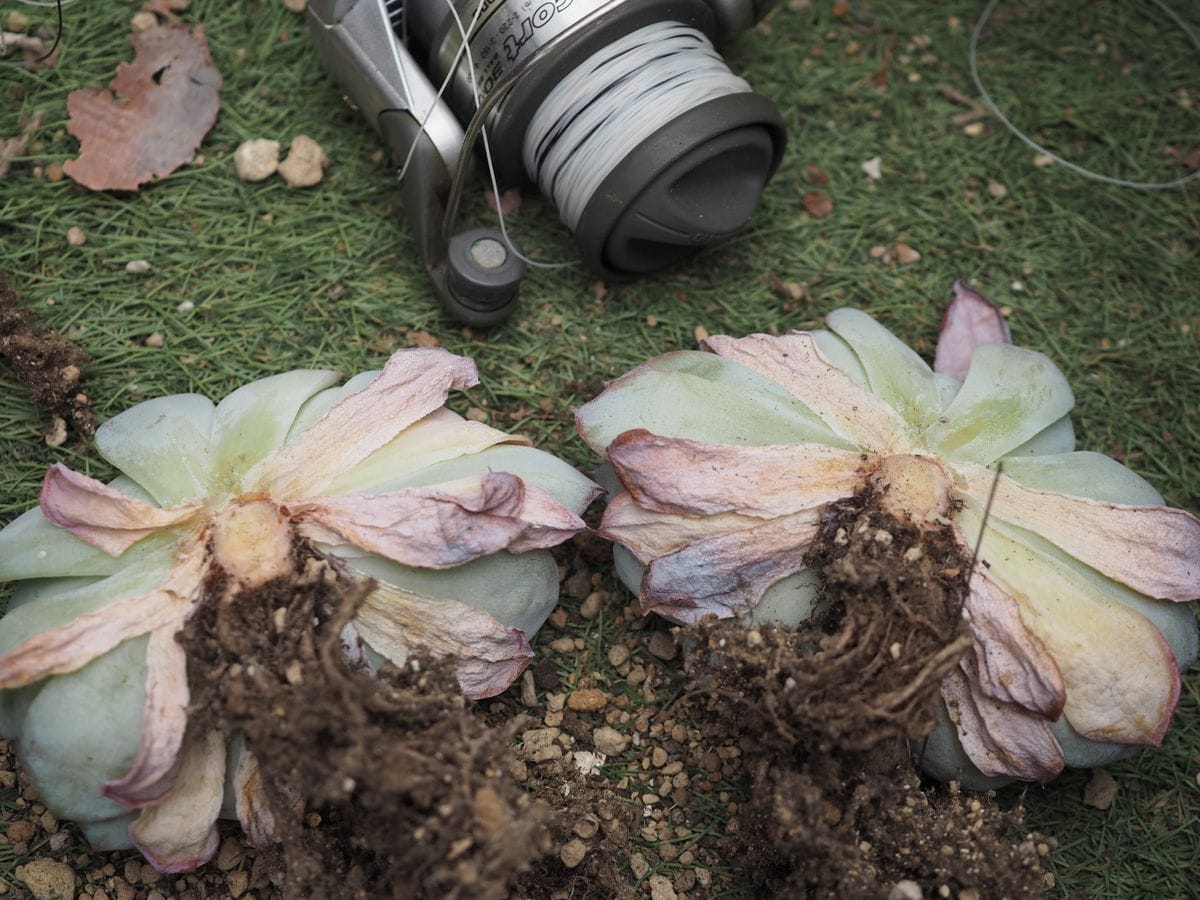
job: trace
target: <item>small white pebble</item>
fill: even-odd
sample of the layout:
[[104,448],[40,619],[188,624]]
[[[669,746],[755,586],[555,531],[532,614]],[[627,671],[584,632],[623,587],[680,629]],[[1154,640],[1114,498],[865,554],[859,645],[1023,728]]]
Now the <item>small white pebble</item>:
[[883,159],[879,156],[875,156],[861,164],[861,169],[871,180],[876,181],[882,179],[881,165]]
[[146,337],[143,342],[145,346],[153,348],[159,348],[163,346],[165,341],[164,337],[160,332],[155,332]]
[[1022,281],[1017,280],[1012,282],[1010,286],[1014,292],[1019,292],[1024,291],[1025,287]]
[[278,141],[263,139],[251,139],[239,145],[234,154],[235,169],[240,180],[250,182],[262,181],[278,170],[280,145]]
[[131,261],[126,264],[125,269],[128,273],[139,274],[147,273],[152,269],[151,264],[146,260],[140,259]]
[[70,246],[81,246],[86,243],[87,239],[86,233],[80,227],[74,226],[67,230],[66,238],[67,242]]
[[189,312],[195,309],[194,301],[186,300],[178,304],[177,311],[183,313]]
[[288,10],[295,13],[302,13],[305,11],[307,4],[307,0],[282,0],[283,6]]

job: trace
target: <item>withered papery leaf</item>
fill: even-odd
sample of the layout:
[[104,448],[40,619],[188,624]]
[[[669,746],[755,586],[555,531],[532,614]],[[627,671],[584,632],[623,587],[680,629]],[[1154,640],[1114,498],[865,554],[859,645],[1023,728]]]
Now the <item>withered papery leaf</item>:
[[1200,519],[1185,510],[1159,505],[1126,505],[1028,488],[1012,478],[977,465],[964,465],[960,471],[966,478],[967,490],[976,501],[987,496],[995,481],[992,516],[1037,533],[1071,555],[1113,579],[1147,596],[1174,601],[1189,601],[1200,597]]
[[858,384],[821,354],[812,336],[805,332],[794,332],[778,337],[756,333],[742,338],[715,335],[701,342],[701,347],[748,368],[782,386],[815,413],[831,430],[857,447],[873,452],[907,453],[915,449],[907,435],[906,425],[897,412],[879,397]]
[[46,518],[86,542],[113,556],[119,556],[131,546],[154,532],[187,522],[203,507],[199,501],[190,501],[164,509],[129,496],[96,480],[78,473],[61,463],[55,463],[48,470],[43,482],[40,498],[41,509]]
[[425,651],[437,657],[451,656],[457,659],[460,686],[467,697],[477,699],[495,696],[512,684],[524,669],[533,655],[523,631],[504,625],[487,613],[452,600],[425,597],[381,583],[365,600],[355,621],[360,634],[372,648],[398,666],[405,666],[411,653]]
[[811,443],[755,446],[743,445],[736,446],[657,436],[646,430],[638,429],[622,433],[608,448],[608,458],[628,491],[640,504],[656,511],[700,515],[734,512],[749,516],[772,517],[823,506],[832,499],[851,495],[863,484],[868,463],[860,453]]
[[704,538],[746,529],[761,524],[761,519],[732,513],[698,516],[691,516],[653,511],[641,506],[628,492],[622,491],[608,503],[597,533],[603,538],[626,546],[641,562],[646,563],[652,559],[675,551]]
[[175,638],[179,623],[173,622],[152,632],[147,645],[147,666],[146,691],[138,753],[131,770],[121,779],[104,784],[103,795],[131,807],[140,807],[156,802],[174,787],[182,760],[180,752],[186,727],[189,696],[186,653]]
[[220,842],[215,823],[222,803],[226,763],[225,736],[214,730],[200,735],[188,734],[179,777],[173,790],[158,804],[144,809],[130,828],[130,835],[137,847],[160,873],[167,874],[186,871],[199,867],[215,855]]
[[237,816],[250,845],[258,849],[266,849],[277,842],[275,820],[270,801],[265,792],[261,772],[256,758],[251,754],[242,741],[235,752],[234,773],[233,783]]
[[[300,532],[316,540],[327,540],[330,531],[354,545],[407,565],[438,569],[452,567],[510,547],[516,552],[557,545],[584,527],[583,521],[541,491],[527,489],[521,479],[511,474],[493,472],[479,477],[458,480],[433,487],[419,487],[378,494],[348,494],[297,501],[287,508],[300,519]],[[309,518],[317,524],[315,532],[306,528]]]
[[935,357],[934,370],[962,381],[966,378],[971,359],[977,347],[986,344],[1011,344],[1011,334],[1007,323],[999,308],[987,298],[969,288],[960,280],[955,280],[954,297],[941,322]]
[[87,88],[68,95],[68,130],[82,143],[80,156],[63,164],[64,173],[91,190],[134,190],[147,181],[165,176],[190,161],[217,118],[222,77],[213,64],[202,28],[180,25],[155,27],[131,36],[136,52],[134,63],[120,63],[110,91]]
[[942,682],[941,690],[950,714],[968,757],[986,776],[1005,776],[1027,781],[1047,782],[1057,776],[1065,766],[1063,754],[1046,721],[1030,714],[1016,706],[996,701],[985,695],[971,679],[971,661],[963,659],[959,669],[952,670]]
[[806,511],[773,519],[748,529],[703,539],[650,562],[643,578],[641,597],[643,610],[658,612],[690,624],[710,613],[723,617],[750,612],[771,585],[805,568],[803,558],[818,530],[819,511]]
[[1024,624],[1018,603],[978,566],[972,575],[969,594],[964,604],[963,615],[973,636],[979,685],[984,694],[998,701],[1015,704],[1048,720],[1055,720],[1061,714],[1066,697],[1062,676],[1054,659],[1040,639]]

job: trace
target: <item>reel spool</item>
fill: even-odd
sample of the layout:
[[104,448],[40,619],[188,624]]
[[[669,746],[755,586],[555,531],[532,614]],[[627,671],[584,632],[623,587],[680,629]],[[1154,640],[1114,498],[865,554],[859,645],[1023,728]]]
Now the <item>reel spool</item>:
[[709,40],[729,37],[757,21],[768,4],[759,0],[481,0],[347,0],[310,0],[309,17],[326,63],[408,166],[404,178],[406,208],[424,260],[445,307],[454,317],[471,325],[492,325],[511,313],[525,265],[518,252],[497,229],[476,229],[454,237],[457,208],[466,180],[470,146],[485,128],[498,186],[535,185],[551,197],[576,237],[584,264],[607,280],[629,279],[663,268],[739,230],[754,213],[761,191],[779,164],[785,141],[784,127],[776,106],[728,70]]

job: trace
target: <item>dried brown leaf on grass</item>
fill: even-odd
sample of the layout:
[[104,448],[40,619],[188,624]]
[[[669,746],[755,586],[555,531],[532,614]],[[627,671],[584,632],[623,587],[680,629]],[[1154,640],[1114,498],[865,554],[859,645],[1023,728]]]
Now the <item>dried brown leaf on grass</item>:
[[63,164],[65,174],[92,190],[136,190],[142,183],[169,174],[190,160],[217,118],[222,77],[213,64],[202,27],[175,25],[150,29],[130,36],[136,52],[134,63],[121,63],[108,91],[90,88],[73,92],[68,98],[69,130],[82,144],[80,156]]
[[804,206],[807,212],[815,218],[822,219],[830,215],[834,209],[833,201],[825,194],[818,192],[806,192],[803,199]]

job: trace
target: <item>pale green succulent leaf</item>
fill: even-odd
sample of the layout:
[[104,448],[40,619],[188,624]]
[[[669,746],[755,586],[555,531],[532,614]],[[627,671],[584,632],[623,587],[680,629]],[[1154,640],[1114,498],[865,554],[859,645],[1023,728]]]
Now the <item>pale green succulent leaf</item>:
[[76,537],[71,533],[47,520],[39,508],[34,507],[19,516],[0,531],[0,582],[53,577],[70,574],[80,576],[104,576],[112,574],[128,565],[127,561],[110,555]]
[[859,358],[846,340],[829,330],[819,329],[809,332],[822,355],[845,373],[857,384],[864,387],[870,387],[867,372]]
[[981,346],[975,351],[967,377],[955,398],[938,419],[924,432],[927,445],[951,461],[968,461],[987,465],[1008,454],[1069,413],[1074,404],[1073,394],[1063,375],[1044,354],[1018,347],[992,344]]
[[1007,467],[1010,459],[1018,457],[1033,457],[1069,453],[1075,450],[1076,440],[1074,427],[1069,414],[1061,418],[1009,453],[1004,459]]
[[1110,457],[1092,451],[1079,451],[1043,455],[1006,457],[1003,461],[1003,473],[1031,489],[1066,494],[1114,503],[1133,505],[1160,505],[1164,503],[1162,496],[1148,481]]
[[942,412],[952,403],[962,386],[962,382],[951,376],[942,373],[934,372],[934,385],[937,395],[938,412]]
[[206,496],[211,473],[210,438],[215,408],[208,398],[194,394],[182,394],[144,401],[111,418],[98,428],[95,437],[96,448],[103,457],[144,488],[160,506],[169,506],[186,499]]
[[[815,442],[851,450],[851,444],[834,436],[816,415],[790,396],[783,388],[743,368],[711,354],[694,353],[705,360],[705,366],[695,366],[709,375],[724,374],[726,379],[714,380],[684,371],[663,371],[643,367],[611,384],[602,394],[576,411],[578,427],[585,441],[599,454],[622,432],[640,427],[662,436],[747,445],[795,442]],[[757,386],[746,383],[755,378]]]
[[865,371],[871,390],[896,410],[910,426],[922,426],[935,418],[941,410],[941,396],[932,369],[921,357],[868,314],[854,308],[842,308],[832,312],[825,318],[830,328],[852,348]]
[[302,405],[318,392],[336,383],[339,377],[338,373],[326,370],[295,370],[286,373],[261,379],[242,386],[225,397],[215,408],[209,442],[211,449],[210,491],[214,493],[237,493],[241,476],[256,462],[282,445]]
[[135,760],[140,733],[145,679],[145,638],[136,638],[125,643],[76,672],[48,679],[26,712],[20,742],[23,761],[44,802],[61,817],[83,822],[107,819],[128,812],[126,807],[101,795],[103,783],[122,777]]
[[80,823],[80,828],[85,838],[94,850],[101,852],[129,849],[134,846],[128,830],[140,813],[135,811],[111,818],[90,822]]

